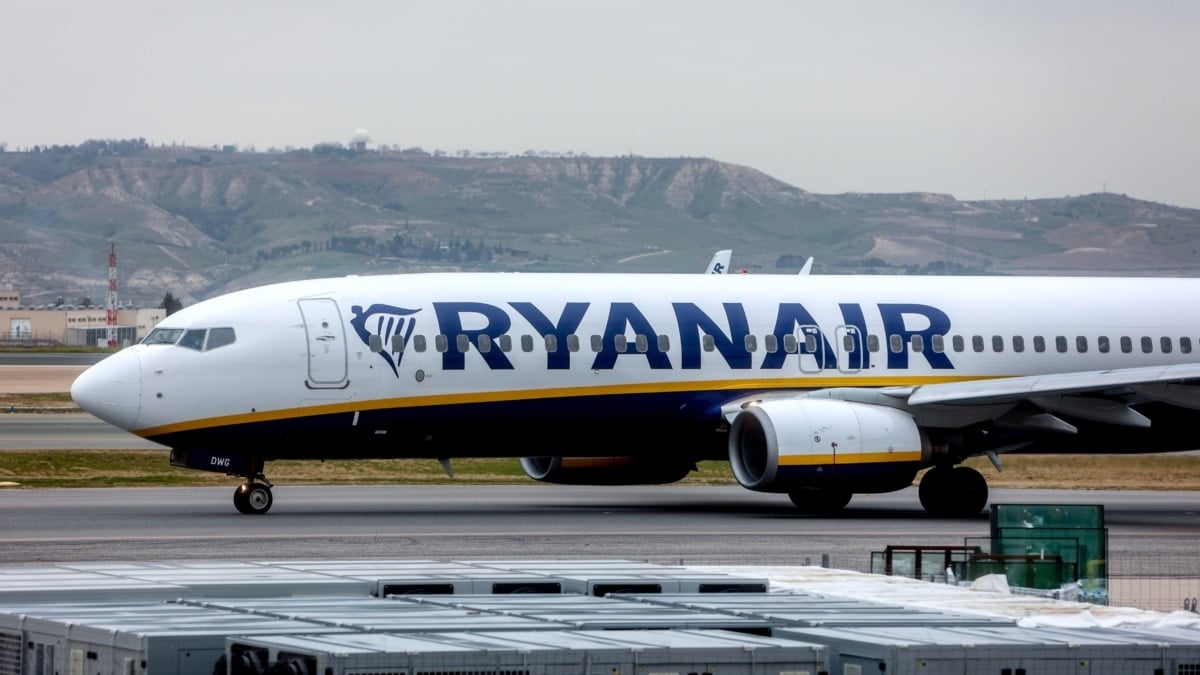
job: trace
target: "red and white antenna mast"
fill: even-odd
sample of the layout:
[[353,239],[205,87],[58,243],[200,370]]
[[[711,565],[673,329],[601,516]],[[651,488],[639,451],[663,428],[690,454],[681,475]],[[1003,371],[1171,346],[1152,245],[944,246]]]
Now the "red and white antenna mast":
[[117,257],[115,251],[115,243],[111,243],[108,265],[108,286],[106,296],[107,345],[111,348],[116,347],[118,343],[117,334]]

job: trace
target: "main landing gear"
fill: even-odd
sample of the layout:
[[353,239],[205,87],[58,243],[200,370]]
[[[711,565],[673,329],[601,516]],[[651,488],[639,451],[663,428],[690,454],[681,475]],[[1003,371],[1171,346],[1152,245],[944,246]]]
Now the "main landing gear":
[[262,473],[247,477],[247,482],[240,485],[234,493],[233,500],[235,507],[240,513],[250,515],[261,515],[267,513],[273,504],[272,486]]
[[977,514],[986,506],[988,498],[988,487],[985,478],[972,467],[940,465],[932,468],[925,473],[919,485],[919,499],[925,510],[932,515],[939,516],[965,517]]

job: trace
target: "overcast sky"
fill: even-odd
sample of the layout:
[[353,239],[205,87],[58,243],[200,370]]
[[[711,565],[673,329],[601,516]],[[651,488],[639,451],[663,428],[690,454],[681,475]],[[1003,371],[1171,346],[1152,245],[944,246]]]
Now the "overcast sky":
[[1041,197],[1108,191],[1200,208],[1200,3],[1191,1],[803,2],[624,1],[282,0],[103,0],[7,0],[0,7],[0,141],[14,147],[143,136],[153,143],[225,144],[308,147],[322,141],[348,142],[355,128],[366,128],[375,142],[447,150],[570,150],[597,155],[703,156],[753,167],[799,187],[821,193],[944,191],[963,199]]

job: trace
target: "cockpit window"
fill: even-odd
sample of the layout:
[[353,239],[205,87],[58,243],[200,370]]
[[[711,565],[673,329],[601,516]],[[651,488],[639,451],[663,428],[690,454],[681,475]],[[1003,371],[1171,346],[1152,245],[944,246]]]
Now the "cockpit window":
[[184,333],[184,329],[170,328],[156,328],[150,332],[143,341],[143,344],[151,345],[158,344],[175,344]]
[[142,342],[148,345],[168,345],[177,344],[178,346],[199,351],[210,351],[234,343],[236,339],[235,329],[228,327],[204,329],[159,328],[151,331]]
[[182,338],[178,343],[179,346],[200,351],[204,349],[204,343],[207,331],[203,329],[193,329],[185,332]]
[[207,343],[205,349],[207,351],[231,344],[236,341],[236,336],[234,328],[224,327],[210,329]]

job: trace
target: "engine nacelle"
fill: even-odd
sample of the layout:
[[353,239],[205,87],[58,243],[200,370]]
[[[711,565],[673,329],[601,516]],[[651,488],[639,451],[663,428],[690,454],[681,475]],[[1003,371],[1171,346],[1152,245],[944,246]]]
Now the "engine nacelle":
[[764,401],[746,408],[735,417],[729,435],[729,456],[733,473],[742,487],[761,492],[791,492],[798,489],[835,487],[853,492],[866,493],[894,491],[910,485],[917,471],[930,456],[931,448],[928,439],[909,414],[894,408],[836,400],[795,398]]
[[675,458],[666,459],[638,457],[525,457],[520,459],[521,466],[529,477],[542,482],[575,485],[627,485],[672,483],[682,479],[696,467],[691,459]]

